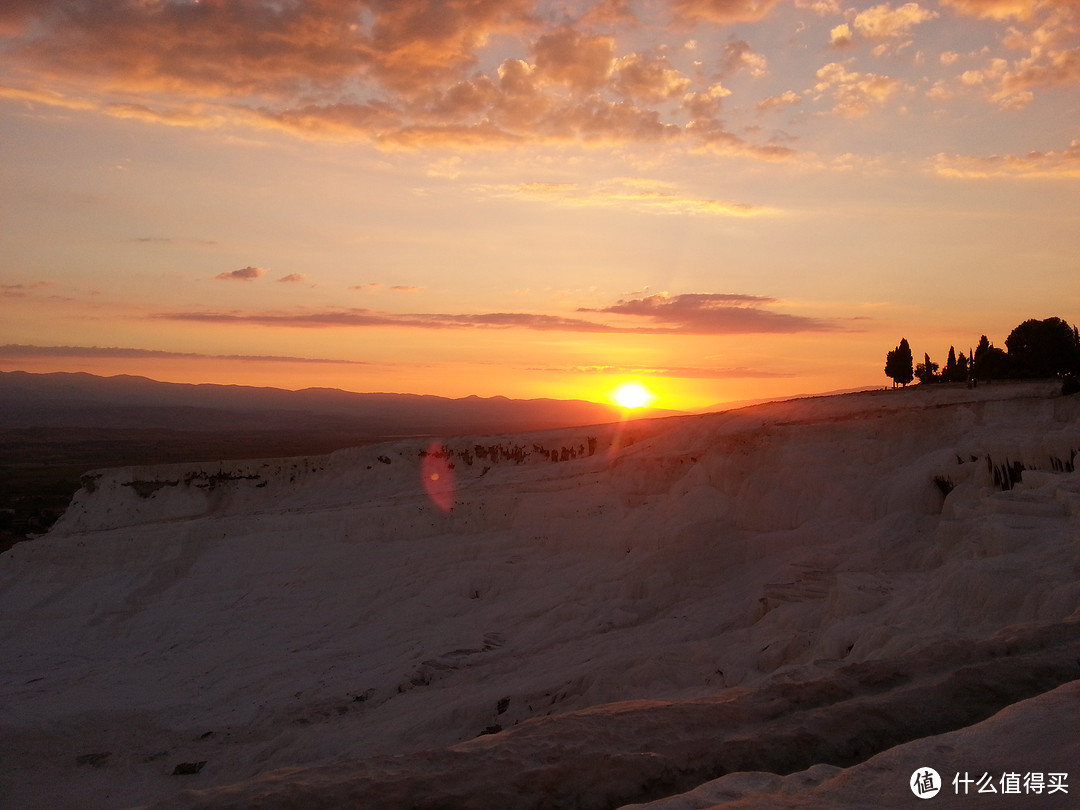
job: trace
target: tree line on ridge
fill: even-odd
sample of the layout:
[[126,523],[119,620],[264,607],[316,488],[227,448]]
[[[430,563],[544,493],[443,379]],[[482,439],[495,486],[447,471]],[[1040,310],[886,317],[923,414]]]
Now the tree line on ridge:
[[886,353],[885,375],[893,380],[893,386],[906,386],[916,379],[922,384],[945,382],[964,382],[973,387],[979,380],[988,382],[998,379],[1033,379],[1058,377],[1064,380],[1064,393],[1080,392],[1080,329],[1057,317],[1042,320],[1029,319],[1017,326],[1005,340],[1006,350],[995,347],[984,334],[974,350],[956,355],[955,347],[950,346],[944,368],[930,359],[929,353],[924,353],[923,362],[915,364],[907,338],[902,338],[898,346]]

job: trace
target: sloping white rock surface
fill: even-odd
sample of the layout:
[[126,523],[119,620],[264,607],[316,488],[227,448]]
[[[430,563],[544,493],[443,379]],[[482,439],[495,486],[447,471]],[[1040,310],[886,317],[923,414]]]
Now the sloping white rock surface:
[[[6,807],[119,808],[134,806],[336,807],[344,800],[379,807],[610,807],[683,792],[726,772],[765,771],[782,774],[828,764],[817,791],[836,790],[890,748],[903,771],[904,743],[976,724],[1006,707],[1080,678],[1077,625],[1080,618],[1080,398],[1053,397],[1051,385],[1020,384],[872,393],[778,403],[725,413],[522,435],[383,444],[313,458],[108,470],[93,474],[52,533],[0,556],[0,804]],[[1076,743],[1075,711],[1044,735]],[[881,790],[907,790],[906,781],[889,772]],[[907,719],[929,705],[926,722]]]

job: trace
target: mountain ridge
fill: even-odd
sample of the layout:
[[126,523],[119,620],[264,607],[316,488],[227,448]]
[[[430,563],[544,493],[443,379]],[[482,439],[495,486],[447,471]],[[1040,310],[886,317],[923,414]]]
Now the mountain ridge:
[[[213,383],[171,383],[133,375],[98,376],[82,372],[55,372],[46,375],[14,370],[0,373],[0,429],[44,426],[57,427],[175,427],[164,410],[154,420],[147,411],[135,412],[131,408],[201,408],[206,421],[201,425],[191,419],[183,420],[184,430],[207,430],[236,429],[235,418],[226,418],[222,412],[250,414],[264,420],[271,419],[296,431],[309,427],[295,421],[299,414],[309,414],[315,429],[349,429],[366,432],[373,437],[402,434],[460,435],[478,433],[514,432],[618,421],[628,415],[622,408],[588,401],[545,398],[517,399],[471,395],[457,399],[428,394],[380,392],[358,393],[335,388],[316,387],[293,390],[262,386],[225,385]],[[674,415],[677,411],[644,408],[633,417]],[[341,421],[326,425],[328,416]]]

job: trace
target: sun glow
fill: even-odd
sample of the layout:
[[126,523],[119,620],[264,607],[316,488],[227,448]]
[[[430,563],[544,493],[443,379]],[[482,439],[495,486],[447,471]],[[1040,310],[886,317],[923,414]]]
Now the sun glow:
[[646,407],[654,403],[658,396],[640,382],[632,381],[620,384],[611,393],[612,400],[621,407],[631,410]]

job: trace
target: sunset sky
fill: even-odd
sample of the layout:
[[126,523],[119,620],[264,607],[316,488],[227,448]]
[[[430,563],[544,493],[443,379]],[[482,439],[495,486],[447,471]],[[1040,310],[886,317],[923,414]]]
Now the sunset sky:
[[139,374],[162,380],[463,395],[597,399],[626,379],[641,379],[658,394],[660,407],[692,409],[735,400],[886,384],[884,354],[903,338],[941,363],[950,345],[966,353],[984,333],[997,345],[1026,317],[1080,319],[1080,0],[933,0],[883,4],[821,0],[601,0],[592,3],[516,0],[4,0],[0,13],[0,369]]

